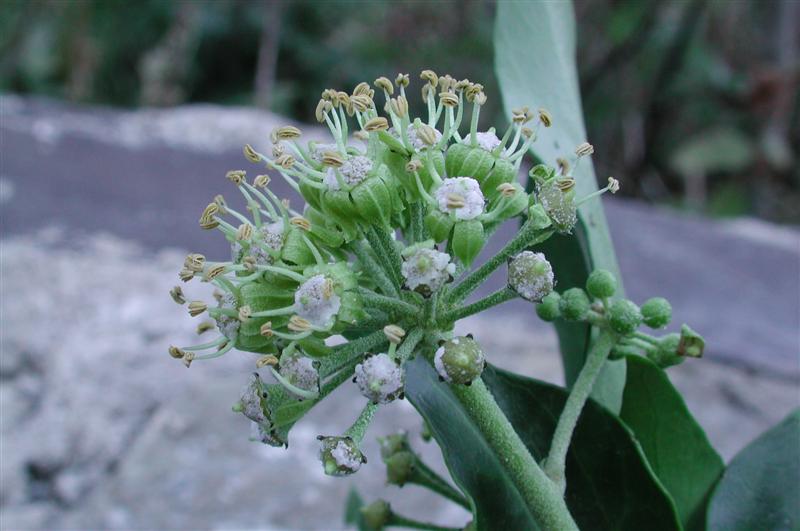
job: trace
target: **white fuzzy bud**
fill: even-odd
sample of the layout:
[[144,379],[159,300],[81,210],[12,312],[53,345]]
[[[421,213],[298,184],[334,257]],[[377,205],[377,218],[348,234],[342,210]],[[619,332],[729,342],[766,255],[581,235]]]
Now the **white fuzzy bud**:
[[384,404],[392,401],[402,395],[403,389],[403,372],[395,360],[386,354],[378,354],[367,358],[355,367],[355,382],[363,395],[374,403]]

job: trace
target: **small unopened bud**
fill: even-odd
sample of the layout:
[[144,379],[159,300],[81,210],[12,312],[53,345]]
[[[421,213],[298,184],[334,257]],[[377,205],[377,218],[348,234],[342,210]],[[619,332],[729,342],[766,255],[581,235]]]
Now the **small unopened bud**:
[[390,343],[396,344],[400,344],[406,334],[406,331],[400,327],[392,324],[393,325],[386,325],[383,329],[383,331]]
[[599,269],[592,272],[587,279],[586,284],[586,291],[593,297],[599,299],[606,299],[613,296],[617,288],[617,281],[614,275],[610,271]]
[[543,254],[530,251],[523,251],[515,256],[508,264],[508,281],[509,287],[525,299],[532,302],[539,302],[554,289],[554,276],[552,267]]
[[261,161],[261,157],[254,149],[250,144],[246,144],[243,148],[243,153],[246,159],[253,163],[257,163]]
[[643,322],[649,327],[653,329],[659,329],[664,327],[670,322],[672,315],[672,308],[670,304],[666,299],[660,297],[656,297],[647,300],[641,307],[641,311],[643,318]]
[[420,79],[427,81],[431,86],[436,87],[438,84],[438,77],[434,71],[430,70],[423,70],[420,75]]
[[386,466],[387,483],[392,485],[403,486],[410,481],[414,472],[417,459],[413,453],[407,450],[402,450],[384,459]]
[[238,313],[238,317],[239,321],[243,322],[247,322],[251,317],[252,313],[252,309],[249,305],[245,305],[240,307]]
[[255,177],[253,184],[256,188],[266,188],[270,182],[271,178],[267,175],[262,174]]
[[469,336],[460,336],[444,342],[434,354],[434,364],[441,380],[456,384],[469,384],[482,374],[485,364],[485,356],[479,344]]
[[171,357],[177,359],[181,359],[185,357],[186,352],[179,348],[174,346],[170,346],[169,349],[169,353]]
[[615,332],[622,335],[628,335],[634,332],[639,327],[642,322],[642,315],[638,306],[632,302],[626,299],[621,299],[613,301],[607,311],[607,317],[610,328]]
[[344,158],[339,152],[333,151],[324,151],[321,160],[323,165],[333,167],[341,167],[344,163]]
[[238,186],[245,182],[246,176],[246,172],[242,170],[231,170],[226,173],[226,178]]
[[185,304],[186,300],[181,287],[179,286],[175,286],[169,291],[170,295],[174,302],[180,305]]
[[391,517],[391,509],[389,503],[384,500],[376,500],[376,501],[360,509],[362,517],[367,528],[377,530],[384,529],[389,522]]
[[458,97],[454,94],[450,92],[441,92],[439,96],[441,103],[446,107],[455,107],[458,105],[459,101]]
[[332,476],[344,476],[357,472],[360,468],[362,464],[366,463],[366,458],[360,450],[355,442],[349,437],[325,436],[319,436],[320,446],[320,451],[319,456],[324,468],[325,474]]
[[273,322],[269,321],[260,326],[260,335],[268,338],[273,336],[272,323]]
[[297,315],[293,315],[290,319],[287,328],[292,331],[297,332],[303,332],[309,330],[311,327],[311,323],[307,320]]
[[561,314],[559,306],[560,300],[560,296],[557,292],[553,291],[542,299],[541,303],[536,306],[537,315],[544,321],[551,322],[558,318]]
[[253,226],[248,223],[242,223],[237,229],[235,236],[236,240],[243,241],[250,240],[252,236],[253,232]]
[[189,314],[193,317],[197,316],[203,313],[207,310],[207,305],[202,301],[193,301],[189,303],[188,308]]
[[408,74],[406,74],[398,73],[395,79],[395,84],[399,87],[406,87],[409,85],[410,79]]
[[680,341],[677,348],[678,355],[682,356],[698,358],[702,357],[705,345],[704,339],[687,325],[683,324],[681,328],[680,337]]
[[579,157],[582,157],[591,155],[594,153],[594,149],[593,145],[587,142],[585,142],[578,145],[575,150],[575,154]]
[[551,127],[552,123],[552,116],[549,111],[543,108],[539,108],[538,113],[540,122],[546,127]]
[[384,77],[379,77],[374,81],[374,85],[384,91],[390,95],[394,94],[394,86],[388,78]]
[[389,129],[388,120],[384,117],[376,117],[367,121],[364,125],[364,130],[371,132],[385,130]]
[[580,321],[586,318],[590,308],[590,302],[587,295],[582,289],[576,287],[566,290],[561,296],[559,307],[560,311],[563,317],[570,321]]

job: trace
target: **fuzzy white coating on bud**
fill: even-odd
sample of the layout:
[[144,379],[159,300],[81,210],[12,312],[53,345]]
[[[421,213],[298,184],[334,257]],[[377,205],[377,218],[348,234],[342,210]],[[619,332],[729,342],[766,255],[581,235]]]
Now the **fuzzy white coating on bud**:
[[335,171],[339,171],[343,181],[350,187],[357,185],[366,179],[373,166],[372,160],[366,156],[358,155],[348,159],[337,169],[331,167],[328,169],[323,181],[330,191],[340,190],[341,187]]
[[[227,339],[234,340],[238,333],[241,323],[237,316],[235,317],[223,314],[219,314],[214,317],[219,330]],[[235,297],[231,292],[226,292],[220,299],[218,305],[219,308],[237,310],[237,302]]]
[[257,441],[273,447],[287,446],[287,441],[281,438],[275,430],[271,428],[269,424],[265,423],[251,422],[250,431],[250,441]]
[[319,458],[322,461],[325,473],[331,476],[342,476],[351,474],[357,472],[365,461],[364,455],[353,440],[348,437],[322,437],[321,440]]
[[[417,131],[415,124],[411,124],[407,129],[408,140],[415,151],[421,151],[426,149],[429,147],[422,138]],[[431,128],[436,142],[438,144],[442,137],[442,133],[435,128]]]
[[501,143],[500,139],[497,136],[493,131],[488,131],[484,132],[476,132],[476,139],[478,147],[486,151],[490,152],[496,149]]
[[445,179],[435,193],[435,198],[441,211],[447,214],[453,212],[457,220],[470,220],[476,218],[484,212],[485,200],[479,184],[475,179],[468,177],[455,177]]
[[455,264],[452,263],[450,255],[433,249],[420,248],[404,260],[401,266],[401,272],[405,280],[405,286],[411,290],[424,289],[433,292],[439,289],[452,278],[455,272]]
[[515,256],[508,264],[508,282],[510,287],[526,300],[534,302],[539,302],[552,291],[554,284],[554,275],[552,267],[543,254],[530,251],[523,251]]
[[403,372],[394,359],[388,355],[382,353],[367,358],[355,367],[355,382],[364,396],[375,403],[384,404],[394,400],[403,392]]
[[320,379],[319,373],[312,358],[295,353],[294,354],[281,356],[279,367],[279,374],[291,384],[300,389],[311,392],[318,392]]
[[299,316],[306,320],[314,326],[325,327],[330,324],[338,313],[341,306],[341,298],[332,290],[332,281],[325,276],[320,274],[312,277],[301,285],[295,293],[295,310]]
[[321,164],[323,159],[323,153],[330,151],[334,151],[334,152],[338,150],[338,145],[334,143],[311,143],[309,146],[310,150],[309,151],[310,157],[316,162]]

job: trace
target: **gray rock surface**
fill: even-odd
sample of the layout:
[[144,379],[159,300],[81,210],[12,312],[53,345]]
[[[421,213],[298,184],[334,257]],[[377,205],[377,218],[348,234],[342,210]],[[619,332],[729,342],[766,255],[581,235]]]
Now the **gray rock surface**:
[[[247,167],[239,153],[242,142],[266,145],[269,129],[283,121],[267,113],[205,106],[162,111],[123,112],[80,108],[5,96],[0,98],[0,183],[2,310],[0,373],[0,529],[340,529],[342,503],[351,484],[368,497],[388,496],[396,507],[440,523],[463,523],[468,515],[416,488],[386,488],[374,436],[405,428],[417,435],[420,421],[405,401],[379,411],[366,451],[370,463],[355,477],[343,480],[323,477],[315,452],[315,434],[340,432],[354,418],[362,401],[351,386],[345,386],[295,427],[288,451],[249,443],[247,421],[229,411],[254,364],[249,354],[232,352],[222,359],[185,368],[167,356],[167,345],[191,342],[193,322],[167,295],[187,249],[222,256],[221,239],[195,227],[199,212],[210,197],[232,188],[222,177],[227,168]],[[797,231],[753,221],[727,223],[682,217],[633,203],[608,200],[608,214],[629,293],[637,301],[658,293],[672,300],[677,320],[688,322],[705,334],[710,348],[706,358],[671,369],[670,375],[726,460],[799,403],[800,241]],[[511,303],[488,315],[458,324],[481,340],[496,364],[545,380],[562,381],[553,331],[533,318],[529,304]],[[444,470],[438,450],[414,437],[415,444],[438,469]],[[203,295],[201,284],[186,288],[194,295]]]

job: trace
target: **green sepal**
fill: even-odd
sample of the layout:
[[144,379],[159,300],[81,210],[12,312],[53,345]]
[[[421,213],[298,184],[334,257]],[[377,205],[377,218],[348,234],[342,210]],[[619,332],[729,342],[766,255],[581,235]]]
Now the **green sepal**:
[[268,298],[282,299],[286,298],[291,300],[298,285],[296,281],[287,277],[274,273],[266,272],[262,281],[247,283],[241,286],[240,290],[239,299],[240,305],[249,305],[252,307],[260,303],[259,299]]
[[357,213],[348,192],[337,190],[327,190],[322,195],[322,211],[332,217],[335,222],[342,230],[345,241],[351,241],[358,238],[358,227],[356,223],[356,219]]
[[332,352],[331,348],[326,345],[324,337],[313,335],[303,339],[298,340],[297,344],[304,353],[310,357],[315,358],[320,358],[328,356]]
[[542,205],[537,203],[530,207],[528,211],[528,222],[532,224],[533,228],[539,230],[544,229],[552,225],[552,222],[550,218]]
[[415,178],[413,174],[406,171],[405,167],[409,160],[408,156],[392,151],[387,151],[384,155],[383,160],[393,180],[398,183],[415,199],[421,199],[417,187]]
[[386,131],[378,131],[378,138],[389,148],[387,151],[391,150],[392,151],[400,153],[408,152],[401,141]]
[[305,269],[303,273],[306,278],[310,278],[318,274],[322,274],[332,279],[334,286],[334,290],[337,295],[341,295],[344,291],[353,290],[358,285],[358,281],[355,275],[351,269],[349,263],[343,262],[336,262],[329,264],[325,264],[321,266],[314,265]]
[[446,163],[446,168],[448,177],[470,177],[481,183],[488,176],[495,162],[495,157],[489,152],[478,147],[473,147],[466,144],[452,144],[447,152]]
[[304,230],[292,226],[286,233],[285,237],[284,244],[281,250],[281,257],[286,262],[298,265],[306,265],[315,262],[314,256],[304,238]]
[[528,176],[532,179],[535,184],[539,186],[556,177],[556,170],[552,167],[548,166],[544,164],[538,164],[531,169]]
[[334,247],[332,248],[340,247],[344,242],[344,238],[341,232],[324,226],[322,224],[312,223],[311,228],[309,232],[313,240],[316,240],[329,247]]
[[316,209],[320,209],[321,201],[321,190],[317,188],[311,186],[302,180],[298,184],[299,191],[302,196],[309,205]]
[[477,220],[463,220],[456,223],[453,230],[453,236],[451,242],[454,253],[468,268],[479,253],[485,244],[484,230],[482,223]]
[[437,242],[442,242],[448,238],[455,222],[448,214],[444,214],[439,210],[433,207],[425,217],[425,225],[433,238]]
[[342,329],[349,328],[357,324],[369,316],[364,310],[360,297],[355,293],[351,291],[347,291],[340,294],[341,306],[337,315],[337,322],[340,326],[336,327]]
[[392,209],[392,197],[386,185],[382,179],[378,177],[371,177],[354,187],[350,193],[354,204],[359,216],[368,223],[373,224],[377,223],[388,227]]
[[480,182],[482,192],[487,199],[491,199],[498,195],[497,187],[501,184],[506,183],[512,183],[517,184],[516,177],[516,170],[515,165],[506,159],[500,158],[495,161],[491,171],[485,179]]

